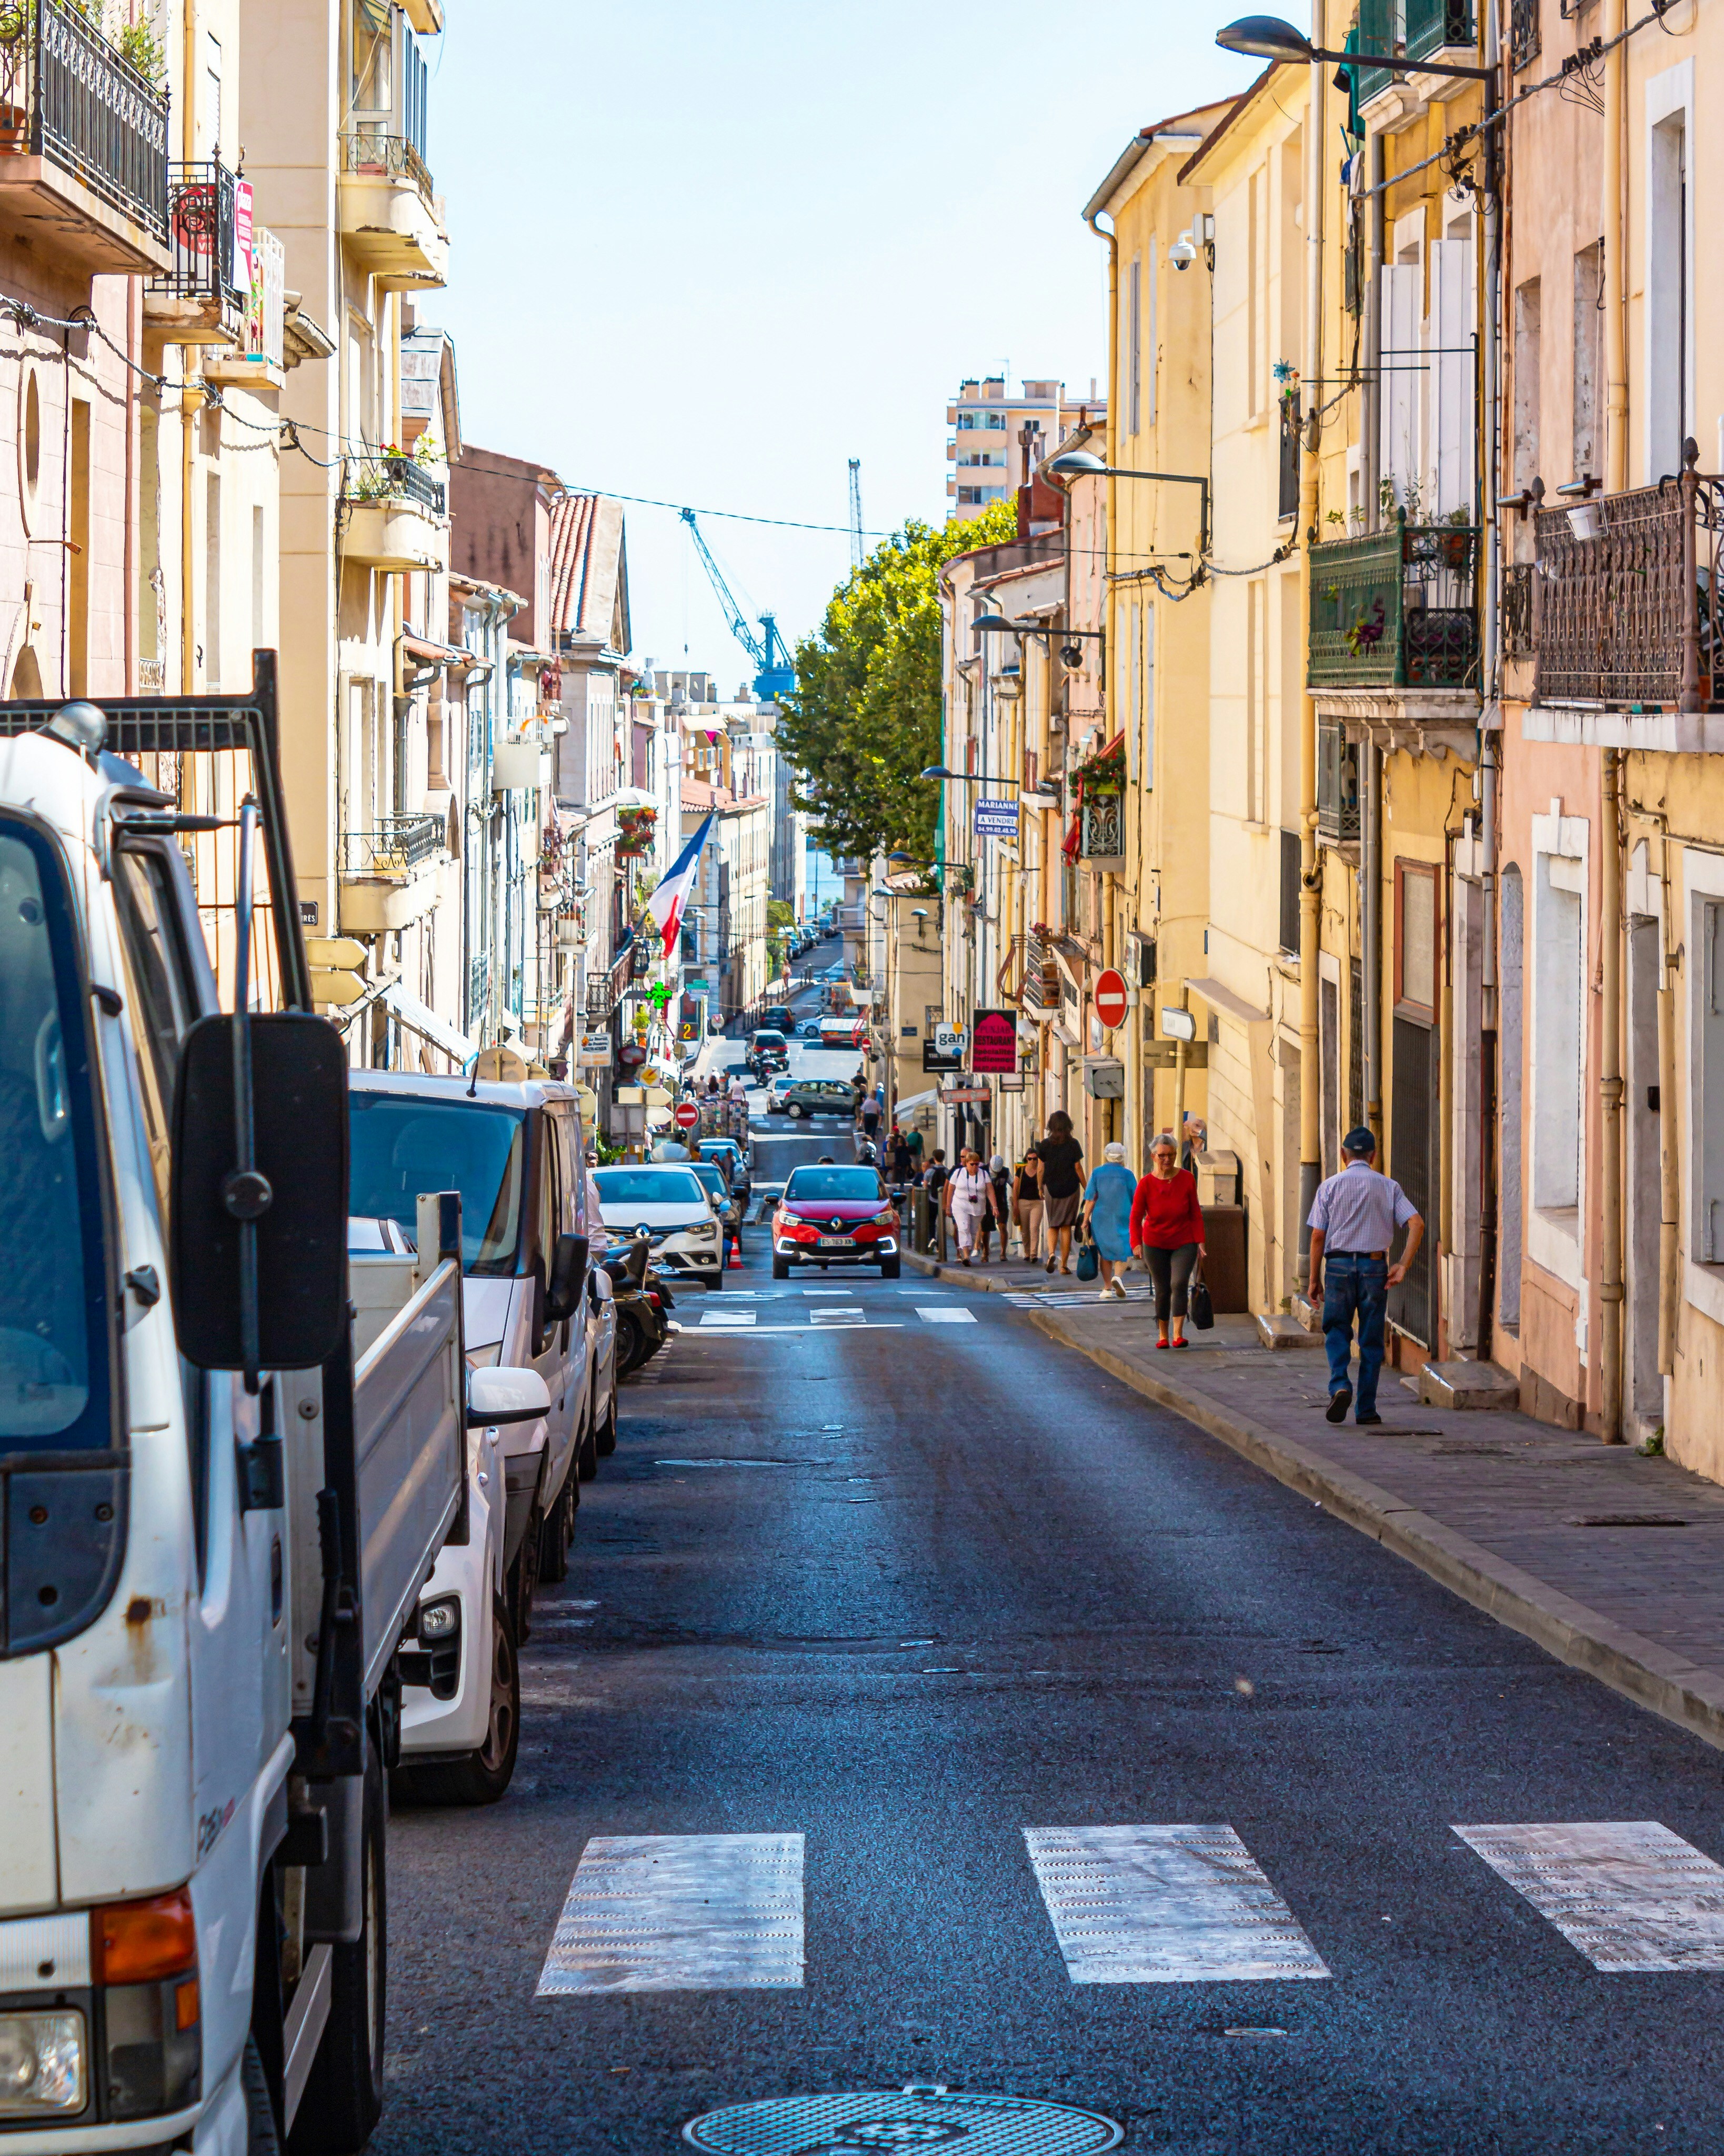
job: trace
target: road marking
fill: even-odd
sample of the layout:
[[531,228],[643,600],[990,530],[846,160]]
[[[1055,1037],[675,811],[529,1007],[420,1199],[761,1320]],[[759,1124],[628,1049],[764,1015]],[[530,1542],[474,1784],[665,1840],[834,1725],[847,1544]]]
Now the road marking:
[[800,1988],[803,1981],[803,1837],[800,1833],[654,1836],[593,1836],[579,1861],[539,1979],[537,1995],[700,1989]]
[[1661,1824],[1650,1820],[1456,1826],[1452,1830],[1603,1974],[1724,1970],[1724,1869]]
[[702,1315],[700,1329],[732,1329],[753,1327],[757,1322],[757,1313],[752,1310],[707,1311]]
[[1072,1983],[1165,1983],[1327,1978],[1330,1973],[1296,1920],[1230,1826],[1180,1825],[1024,1829],[1032,1864]]
[[967,1309],[942,1306],[917,1306],[917,1314],[921,1320],[929,1323],[958,1323],[974,1324],[977,1321],[974,1313]]
[[859,1306],[853,1305],[849,1307],[812,1310],[808,1313],[810,1324],[815,1326],[839,1326],[866,1324],[866,1312]]
[[805,1296],[849,1296],[854,1291],[848,1286],[803,1286],[799,1291]]

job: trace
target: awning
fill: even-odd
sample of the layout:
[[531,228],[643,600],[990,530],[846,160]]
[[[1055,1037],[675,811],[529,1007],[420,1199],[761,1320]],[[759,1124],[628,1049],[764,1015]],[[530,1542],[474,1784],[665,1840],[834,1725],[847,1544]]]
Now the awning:
[[402,1024],[450,1056],[458,1065],[464,1066],[478,1054],[478,1045],[408,992],[397,982],[388,984],[381,998]]
[[1269,1024],[1271,1019],[1271,1012],[1255,1006],[1213,977],[1188,979],[1186,985],[1189,991],[1199,996],[1213,1009],[1224,1013],[1242,1022],[1249,1024]]

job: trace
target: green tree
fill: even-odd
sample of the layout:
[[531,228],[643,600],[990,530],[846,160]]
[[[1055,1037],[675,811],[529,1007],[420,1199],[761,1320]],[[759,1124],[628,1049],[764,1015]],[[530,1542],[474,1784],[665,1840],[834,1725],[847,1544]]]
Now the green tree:
[[940,788],[919,774],[942,757],[941,610],[937,576],[944,564],[959,553],[1016,537],[1015,504],[1003,501],[976,519],[937,529],[915,520],[877,547],[834,592],[818,632],[797,646],[795,692],[785,701],[777,741],[799,776],[795,805],[811,814],[815,842],[834,858],[865,858],[900,847],[924,859],[931,854]]

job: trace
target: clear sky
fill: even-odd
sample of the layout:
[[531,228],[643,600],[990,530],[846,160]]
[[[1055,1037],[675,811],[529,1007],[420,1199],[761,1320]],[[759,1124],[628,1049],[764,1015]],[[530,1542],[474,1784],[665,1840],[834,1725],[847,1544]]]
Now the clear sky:
[[[1256,69],[1212,44],[1233,8],[1100,0],[1074,8],[1009,0],[966,9],[919,1],[633,0],[445,0],[449,29],[430,45],[429,160],[452,233],[451,285],[419,310],[454,333],[467,443],[543,460],[573,485],[843,526],[849,457],[860,457],[865,526],[889,531],[910,516],[944,518],[945,403],[967,374],[1060,375],[1080,395],[1106,377],[1106,255],[1079,213],[1137,128],[1246,85]],[[751,673],[673,512],[631,506],[628,526],[635,655],[712,670],[728,694]],[[791,643],[813,628],[849,560],[844,532],[780,531],[709,518],[701,527],[746,607],[773,608]]]

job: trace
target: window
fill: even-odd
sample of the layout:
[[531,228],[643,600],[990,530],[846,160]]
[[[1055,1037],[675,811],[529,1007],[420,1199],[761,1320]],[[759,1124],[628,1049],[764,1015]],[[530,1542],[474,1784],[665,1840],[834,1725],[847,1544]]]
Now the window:
[[1434,866],[1398,860],[1395,864],[1395,1006],[1408,1015],[1429,1022],[1435,1019],[1437,997],[1437,871]]
[[1280,833],[1280,879],[1279,932],[1280,949],[1285,952],[1296,957],[1301,947],[1301,843],[1299,831],[1283,829]]
[[157,1193],[159,1219],[165,1237],[170,1218],[169,1188],[171,1116],[180,1051],[186,1034],[199,1013],[198,1000],[173,890],[172,865],[164,850],[153,846],[118,848],[114,860],[114,887],[128,986],[127,1009],[140,1068],[146,1135]]
[[1691,96],[1692,61],[1670,69],[1646,86],[1649,118],[1646,300],[1648,410],[1647,481],[1680,470],[1681,441],[1691,429],[1693,398],[1691,125],[1687,105]]
[[1128,391],[1129,431],[1135,436],[1142,428],[1141,391],[1142,264],[1141,256],[1133,258],[1128,272]]
[[1565,856],[1542,852],[1537,857],[1534,902],[1534,1001],[1532,1066],[1540,1075],[1532,1125],[1532,1204],[1538,1211],[1562,1213],[1578,1208],[1580,1196],[1581,1100],[1583,1076],[1583,862]]
[[1696,985],[1696,1080],[1694,1126],[1695,1178],[1692,1238],[1696,1260],[1710,1264],[1724,1264],[1724,902],[1708,899],[1696,905],[1701,967]]
[[1535,278],[1517,288],[1514,296],[1514,380],[1513,384],[1514,478],[1516,489],[1525,489],[1538,474],[1542,352],[1542,302],[1540,281]]
[[1602,476],[1600,437],[1603,306],[1603,239],[1578,252],[1573,258],[1573,477]]
[[461,1192],[463,1263],[465,1272],[480,1276],[509,1276],[517,1269],[524,1177],[524,1115],[517,1111],[477,1102],[448,1103],[404,1093],[369,1092],[357,1087],[350,1091],[350,1214],[359,1219],[391,1219],[412,1235],[416,1232],[418,1194],[454,1188]]
[[108,1382],[109,1296],[85,998],[80,977],[72,909],[56,847],[38,830],[10,817],[0,823],[0,997],[8,1020],[0,1034],[0,1215],[8,1259],[0,1273],[0,1451],[108,1447],[112,1444]]

